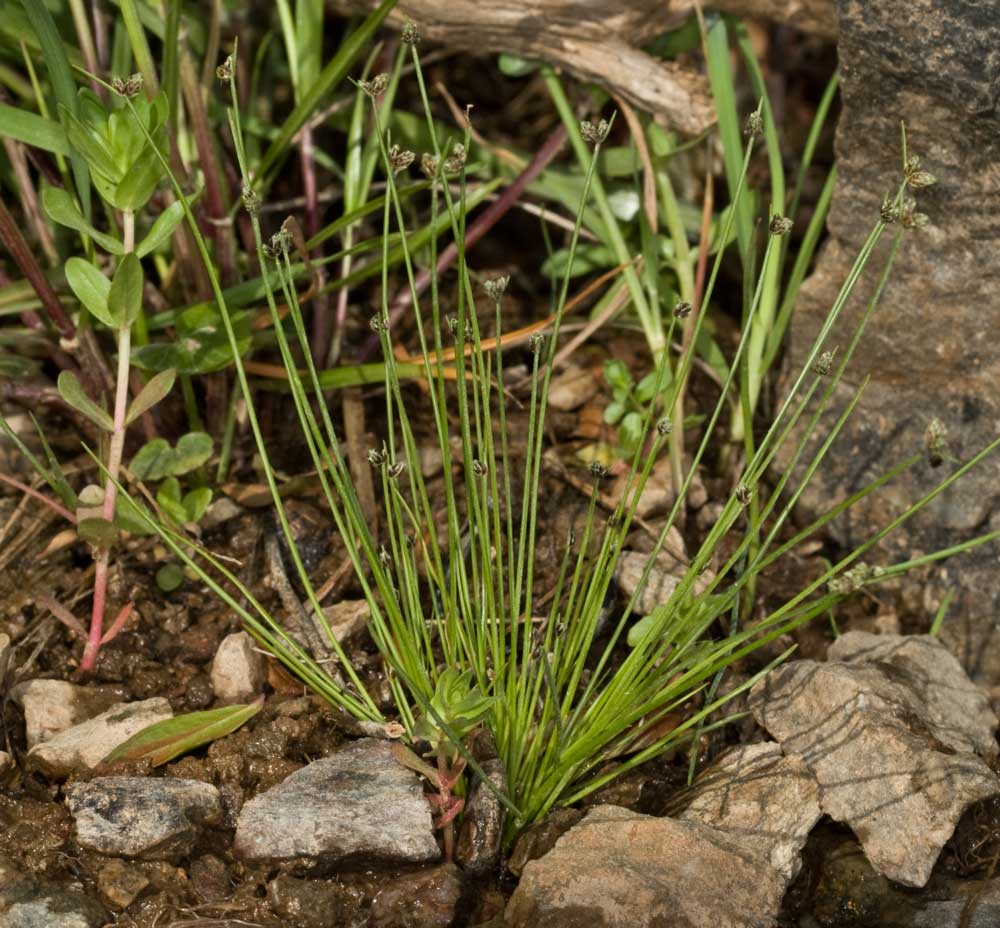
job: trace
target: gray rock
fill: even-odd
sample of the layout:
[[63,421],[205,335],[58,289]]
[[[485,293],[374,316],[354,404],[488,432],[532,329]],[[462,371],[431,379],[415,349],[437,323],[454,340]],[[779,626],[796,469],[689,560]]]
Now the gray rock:
[[[467,872],[474,875],[482,875],[492,872],[498,863],[505,819],[505,810],[497,795],[481,782],[477,781],[471,792],[463,814],[463,821],[455,851],[455,860]],[[482,768],[494,788],[502,794],[506,794],[507,784],[502,762],[496,759],[483,762]]]
[[126,909],[150,884],[150,880],[136,864],[117,859],[111,859],[101,866],[96,878],[97,888],[108,904],[120,909]]
[[11,691],[11,696],[23,709],[25,719],[27,744],[29,748],[48,740],[69,728],[93,717],[106,709],[117,701],[113,694],[75,685],[66,681],[49,679],[36,679],[15,686]]
[[556,410],[567,411],[577,409],[595,396],[601,386],[590,370],[571,364],[551,379],[548,401],[549,406]]
[[828,647],[827,660],[861,664],[876,663],[887,669],[917,695],[935,738],[958,751],[975,753],[988,760],[997,758],[999,750],[996,738],[998,720],[985,693],[969,679],[958,660],[934,637],[927,635],[914,636],[878,635],[857,631],[851,631],[839,637]]
[[[970,688],[964,672],[937,643],[924,637],[878,636],[852,632],[832,651],[849,656],[849,661],[796,661],[777,669],[751,691],[750,705],[756,720],[780,742],[786,754],[800,755],[819,781],[822,812],[852,827],[873,866],[887,877],[910,886],[924,886],[942,848],[968,804],[1000,792],[1000,779],[970,747],[984,744],[983,733],[996,725],[982,696]],[[957,732],[951,729],[953,719],[967,719]],[[877,660],[864,662],[865,650]]]
[[[688,567],[683,539],[676,526],[671,528],[665,545],[656,559],[645,584],[640,591],[633,611],[638,615],[649,615],[654,609],[668,601],[683,578]],[[649,558],[648,554],[636,551],[624,551],[615,568],[615,580],[623,596],[627,599],[639,588]],[[703,592],[714,577],[710,570],[706,570],[694,582],[695,593]]]
[[251,636],[242,631],[226,636],[219,645],[212,665],[211,674],[212,686],[217,698],[224,703],[241,703],[250,701],[260,692],[264,681],[264,670],[263,657],[257,650],[256,644]]
[[244,805],[238,819],[234,847],[236,855],[249,862],[295,861],[322,868],[348,861],[377,861],[387,863],[420,863],[439,859],[441,853],[434,837],[430,809],[418,777],[397,763],[387,742],[363,738],[327,758],[315,761]]
[[189,852],[202,826],[221,822],[222,806],[218,791],[214,786],[196,780],[142,777],[102,777],[74,785],[67,790],[66,802],[75,821],[77,843],[82,847],[112,856],[134,857],[152,860],[170,860]]
[[360,634],[367,626],[370,616],[370,608],[367,601],[363,600],[343,600],[324,608],[324,615],[336,640],[342,644]]
[[0,928],[99,928],[108,921],[107,912],[97,903],[87,897],[77,888],[58,887],[18,871],[10,860],[0,857]]
[[69,728],[49,740],[37,745],[28,752],[27,759],[30,766],[52,777],[65,777],[76,771],[94,769],[115,748],[147,726],[172,717],[170,705],[166,698],[156,697],[144,701],[117,704],[92,719]]
[[[995,214],[1000,191],[1000,109],[997,105],[996,50],[1000,45],[1000,19],[993,4],[915,1],[906,5],[907,28],[901,30],[896,0],[837,0],[840,23],[838,52],[843,109],[836,135],[837,184],[828,221],[830,240],[796,304],[788,352],[789,376],[797,376],[854,258],[876,220],[884,193],[895,190],[901,175],[900,118],[906,121],[909,150],[939,182],[915,193],[919,209],[931,218],[928,228],[907,234],[872,322],[860,342],[845,383],[825,422],[830,425],[857,384],[871,376],[860,403],[801,499],[808,515],[824,511],[923,447],[928,423],[937,416],[948,430],[948,452],[964,461],[996,437],[1000,418],[1000,355],[995,341],[1000,312],[1000,231]],[[995,684],[1000,672],[1000,636],[995,631],[1000,599],[995,544],[922,572],[918,583],[938,600],[948,588],[958,591],[944,628],[958,646],[956,653],[974,676]],[[905,559],[1000,527],[1000,455],[995,454],[937,498],[882,544],[886,560]],[[951,465],[935,468],[922,462],[842,515],[828,526],[848,548],[859,544],[938,483]],[[889,226],[862,281],[830,335],[826,347],[845,346],[873,291],[896,228]],[[786,463],[793,441],[777,465]],[[827,438],[823,426],[815,442]]]
[[801,866],[800,853],[811,830],[821,816],[818,782],[800,757],[783,755],[780,745],[773,743],[759,743],[733,749],[700,774],[693,785],[694,796],[679,820],[698,822],[724,830],[736,837],[747,850],[765,860],[788,882],[796,876]]
[[527,863],[506,911],[508,928],[660,928],[664,925],[679,928],[769,928],[774,925],[786,880],[763,860],[740,849],[727,832],[695,822],[644,816],[616,806],[597,806],[564,835],[544,857]]

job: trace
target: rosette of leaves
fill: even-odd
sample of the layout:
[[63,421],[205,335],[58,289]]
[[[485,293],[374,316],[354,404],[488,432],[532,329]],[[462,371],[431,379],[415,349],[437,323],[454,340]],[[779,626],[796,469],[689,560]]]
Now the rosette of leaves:
[[86,161],[91,171],[95,187],[103,199],[115,208],[135,212],[146,204],[164,175],[161,159],[167,153],[167,138],[165,126],[169,111],[167,97],[162,91],[149,100],[140,94],[131,99],[131,112],[123,97],[113,97],[110,111],[90,88],[82,88],[78,94],[78,115],[73,115],[65,106],[60,108],[69,143]]
[[415,724],[414,731],[415,738],[429,742],[435,750],[444,745],[454,745],[454,739],[463,739],[484,721],[494,701],[493,697],[486,696],[473,680],[471,671],[462,672],[450,667],[438,678],[434,693],[429,702],[429,709],[425,710]]
[[[606,381],[612,390],[612,401],[605,409],[604,420],[606,424],[617,427],[617,438],[620,451],[630,455],[634,451],[643,437],[643,427],[650,405],[656,397],[658,373],[653,370],[636,384],[624,363],[616,359],[605,362],[604,373]],[[667,371],[661,379],[661,395],[668,390],[671,381]]]

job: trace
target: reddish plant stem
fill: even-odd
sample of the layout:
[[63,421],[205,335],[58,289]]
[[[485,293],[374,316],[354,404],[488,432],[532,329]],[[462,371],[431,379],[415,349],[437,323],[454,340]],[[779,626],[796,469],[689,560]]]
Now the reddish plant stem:
[[[102,515],[106,522],[113,525],[118,480],[125,442],[130,360],[131,326],[125,325],[118,329],[118,356],[112,438],[109,449]],[[102,642],[104,617],[110,558],[110,544],[102,545],[96,561],[92,614],[88,639],[79,669],[85,673],[93,669]],[[134,250],[134,213],[130,210],[125,210],[123,218],[123,242],[125,254]]]
[[75,515],[63,506],[33,488],[14,478],[0,472],[0,481],[41,502],[56,513],[74,524],[77,520]]
[[[552,160],[566,141],[566,129],[561,123],[545,141],[532,160],[507,188],[467,227],[465,241],[466,251],[470,248],[490,230],[516,203],[526,188]],[[439,275],[454,263],[458,255],[457,247],[453,242],[440,255],[435,269],[422,271],[415,280],[415,289],[417,298],[428,288],[434,275]],[[390,315],[390,325],[397,323],[412,304],[413,294],[408,286],[395,299]],[[363,364],[379,345],[378,335],[369,336],[360,354],[359,361]]]
[[37,261],[30,247],[24,238],[16,222],[0,195],[0,240],[7,250],[20,270],[29,281],[41,301],[49,320],[59,331],[62,337],[71,341],[75,334],[75,327],[65,312],[57,295]]

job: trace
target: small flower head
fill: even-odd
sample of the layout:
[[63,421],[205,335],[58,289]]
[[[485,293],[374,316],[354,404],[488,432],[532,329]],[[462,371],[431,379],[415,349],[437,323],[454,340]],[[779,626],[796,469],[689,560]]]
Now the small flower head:
[[404,25],[401,34],[401,41],[406,45],[413,47],[417,46],[421,39],[417,25],[411,20],[407,20]]
[[929,217],[924,213],[917,211],[916,206],[916,202],[911,198],[905,198],[903,204],[900,214],[900,224],[906,229],[921,229],[925,227],[929,224]]
[[687,301],[679,301],[675,306],[673,311],[674,315],[677,319],[683,319],[687,317],[691,314],[693,307],[691,303]]
[[749,138],[756,138],[762,134],[763,124],[762,116],[759,111],[753,111],[747,118],[744,127],[744,135]]
[[474,459],[472,463],[472,469],[474,474],[478,477],[486,477],[489,471],[486,464],[478,459]]
[[927,427],[925,434],[925,446],[927,450],[929,463],[933,467],[938,467],[947,458],[947,430],[943,422],[938,417],[933,417]]
[[124,80],[118,77],[114,77],[111,82],[113,90],[120,96],[130,98],[134,97],[141,91],[143,84],[143,79],[141,73],[134,73],[128,79]]
[[529,348],[535,356],[540,353],[545,341],[545,336],[541,333],[536,332],[530,336],[528,342]]
[[906,181],[909,186],[915,189],[923,188],[935,184],[937,180],[933,174],[921,169],[921,162],[919,156],[915,155],[910,155],[907,159],[904,169],[904,176]]
[[484,282],[483,287],[487,294],[494,303],[500,303],[507,288],[510,279],[509,275],[504,275]]
[[834,594],[845,595],[859,591],[869,581],[883,576],[885,572],[884,568],[871,566],[863,562],[859,562],[853,567],[828,582],[828,587]]
[[385,569],[392,565],[392,556],[384,544],[380,547],[379,556],[380,562]]
[[580,126],[581,136],[586,143],[594,145],[603,143],[606,139],[610,130],[610,125],[607,120],[602,119],[595,124],[588,121],[581,121]]
[[883,223],[888,224],[894,223],[899,220],[900,211],[894,200],[886,193],[883,199],[880,211],[880,219]]
[[221,81],[227,82],[232,78],[233,72],[233,62],[232,55],[228,55],[216,69],[216,77]]
[[254,216],[258,213],[261,206],[261,201],[260,197],[252,187],[248,185],[243,187],[242,192],[242,197],[243,205],[247,212]]
[[779,236],[787,234],[793,228],[793,220],[777,214],[771,220],[769,226],[769,230],[772,235]]
[[381,95],[386,90],[389,79],[388,73],[380,73],[369,81],[362,80],[358,82],[358,86],[373,99]]
[[605,466],[598,461],[593,461],[589,466],[589,472],[596,482],[608,476],[609,471]]
[[371,317],[369,325],[373,332],[380,333],[389,331],[390,325],[388,317],[381,312]]
[[673,427],[671,419],[668,417],[663,417],[656,423],[656,429],[659,435],[665,437],[670,435]]
[[273,235],[268,243],[263,245],[263,250],[266,256],[274,260],[278,260],[281,257],[288,254],[291,249],[292,241],[290,233],[283,228]]
[[390,477],[394,479],[398,478],[405,471],[406,465],[404,461],[397,461],[387,467],[387,472]]
[[813,371],[820,376],[826,376],[830,372],[834,358],[834,353],[831,351],[825,351],[816,360],[813,366]]
[[415,153],[408,150],[401,149],[399,145],[394,144],[390,150],[389,155],[389,161],[390,167],[394,176],[411,165],[415,158]]
[[735,490],[735,495],[738,502],[743,506],[747,506],[750,502],[752,498],[752,491],[745,483],[741,482],[737,486]]
[[421,157],[420,164],[420,168],[422,172],[427,178],[432,180],[437,176],[439,168],[439,159],[429,152],[425,152]]
[[456,143],[453,147],[449,156],[444,163],[444,172],[447,174],[456,174],[461,173],[465,166],[467,158],[467,153],[464,144],[460,143]]
[[368,451],[368,462],[374,467],[379,467],[385,462],[385,455],[377,449],[373,448]]

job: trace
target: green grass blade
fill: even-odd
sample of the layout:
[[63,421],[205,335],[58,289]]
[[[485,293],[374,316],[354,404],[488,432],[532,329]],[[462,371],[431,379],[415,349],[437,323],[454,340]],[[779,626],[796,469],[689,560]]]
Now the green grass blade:
[[0,136],[4,136],[57,155],[70,156],[71,151],[64,128],[58,123],[31,112],[4,104],[0,104]]
[[302,94],[300,100],[281,126],[280,132],[267,149],[254,175],[262,186],[267,187],[278,163],[289,151],[292,140],[321,102],[345,76],[348,70],[370,41],[372,36],[395,4],[396,0],[384,0],[343,43],[335,56],[325,66],[316,82]]

